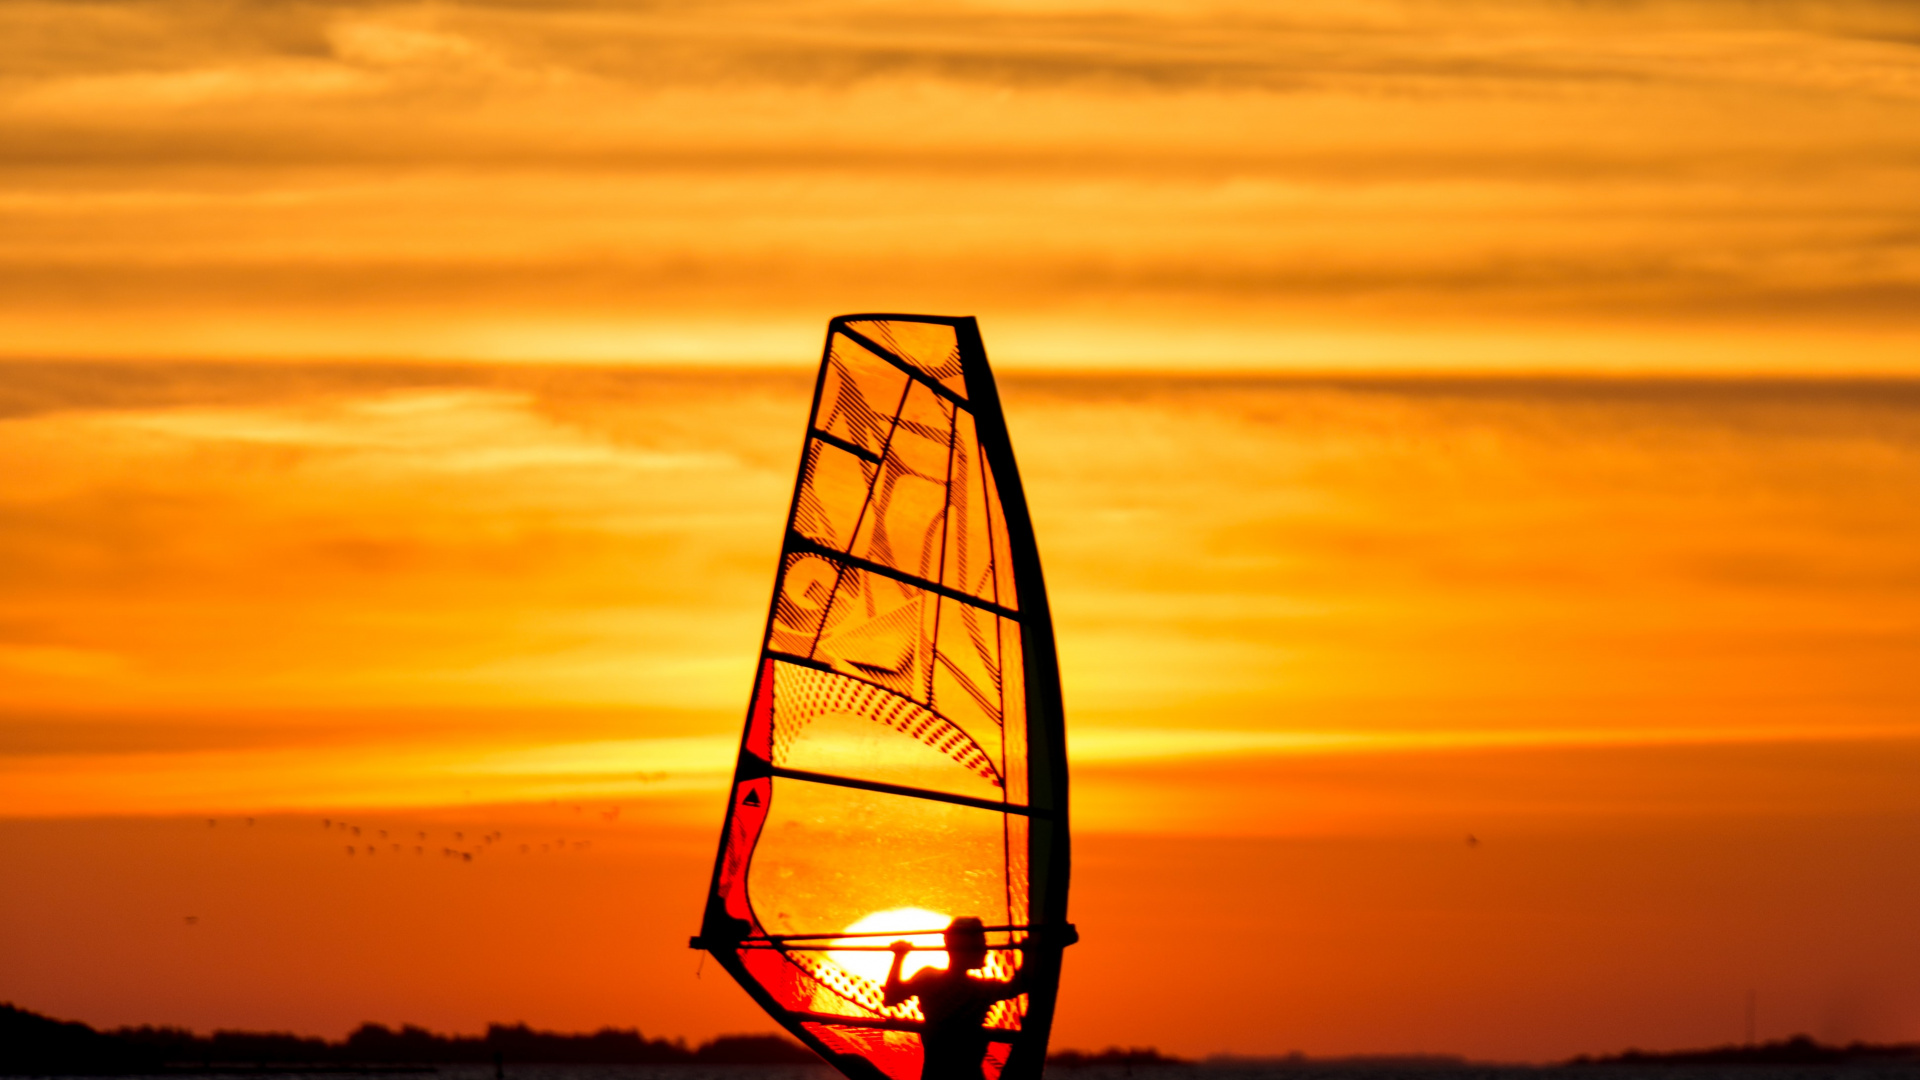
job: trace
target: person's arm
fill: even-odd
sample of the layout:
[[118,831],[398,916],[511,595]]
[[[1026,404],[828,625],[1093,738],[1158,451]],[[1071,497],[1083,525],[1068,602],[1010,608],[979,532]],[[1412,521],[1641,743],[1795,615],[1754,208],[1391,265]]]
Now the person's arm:
[[904,960],[913,947],[908,941],[900,940],[892,943],[889,947],[892,952],[893,957],[884,988],[883,1004],[890,1007],[901,1003],[915,995],[901,976]]

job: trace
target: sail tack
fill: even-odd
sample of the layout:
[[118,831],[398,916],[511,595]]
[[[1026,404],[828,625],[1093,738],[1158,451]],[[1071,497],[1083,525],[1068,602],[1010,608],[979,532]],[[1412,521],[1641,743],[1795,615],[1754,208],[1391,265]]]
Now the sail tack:
[[[1051,627],[1034,541],[994,385],[973,319],[877,315],[836,317],[830,325],[702,933],[698,939],[777,1020],[855,1080],[917,1080],[924,1074],[1022,1080],[1040,1075],[1063,946],[1068,859],[1063,731]],[[891,941],[911,942],[903,972],[952,964],[940,933],[961,916],[984,923],[988,948],[971,985],[1008,995],[985,1006],[981,1062],[926,1062],[927,1011],[917,997],[889,1004],[885,994]]]

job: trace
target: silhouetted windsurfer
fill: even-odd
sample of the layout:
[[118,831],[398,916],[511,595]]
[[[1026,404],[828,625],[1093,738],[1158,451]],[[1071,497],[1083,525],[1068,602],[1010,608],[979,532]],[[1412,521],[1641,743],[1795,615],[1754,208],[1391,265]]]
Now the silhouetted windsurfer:
[[925,967],[908,978],[902,978],[903,962],[913,947],[907,940],[892,943],[893,960],[885,986],[884,1001],[889,1007],[918,996],[925,1021],[922,1036],[924,1055],[922,1080],[981,1080],[989,1036],[984,1022],[994,1003],[1025,993],[1025,967],[1008,981],[974,976],[970,972],[985,965],[989,953],[983,923],[977,917],[965,916],[953,919],[944,934],[949,963],[947,968]]

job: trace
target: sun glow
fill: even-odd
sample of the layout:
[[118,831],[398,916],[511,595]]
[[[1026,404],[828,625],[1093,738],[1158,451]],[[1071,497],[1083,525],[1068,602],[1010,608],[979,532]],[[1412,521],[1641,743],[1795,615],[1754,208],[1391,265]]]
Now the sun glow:
[[903,977],[909,977],[926,967],[945,969],[949,963],[942,931],[951,921],[951,916],[922,908],[906,907],[869,914],[846,928],[845,932],[851,935],[899,933],[901,937],[856,937],[835,939],[835,949],[828,954],[832,961],[848,972],[884,984],[891,962],[891,954],[882,950],[894,940],[907,940],[916,948],[908,955],[902,967]]

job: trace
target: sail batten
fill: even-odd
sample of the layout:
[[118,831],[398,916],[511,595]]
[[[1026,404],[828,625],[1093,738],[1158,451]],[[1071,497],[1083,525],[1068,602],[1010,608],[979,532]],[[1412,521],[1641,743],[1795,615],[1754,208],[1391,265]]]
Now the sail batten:
[[802,533],[796,532],[789,536],[787,551],[798,553],[813,554],[848,567],[882,575],[960,603],[970,605],[1003,617],[1017,621],[1020,617],[1017,610],[1003,606],[996,602],[932,580],[926,579],[888,565],[835,550]]
[[[863,333],[864,326],[862,320],[853,320],[842,324],[841,332],[864,348],[894,365],[911,378],[921,381],[932,391],[946,398],[960,408],[969,408],[965,397],[943,381],[930,375],[917,365],[907,360],[893,350],[877,342]],[[889,325],[900,320],[886,320]]]
[[[945,802],[982,809],[1024,816],[1051,816],[1051,812],[1004,801],[998,802],[921,788],[916,788],[829,774],[790,769],[774,766],[771,775],[793,779]],[[902,935],[915,932],[901,931]]]
[[[1066,918],[1068,847],[1064,734],[1052,635],[1038,556],[995,385],[973,319],[864,314],[833,319],[828,330],[702,931],[695,943],[711,952],[773,1017],[852,1079],[1035,1080],[1044,1060],[1062,949],[1075,938]],[[908,942],[907,951],[888,957],[892,937]]]

